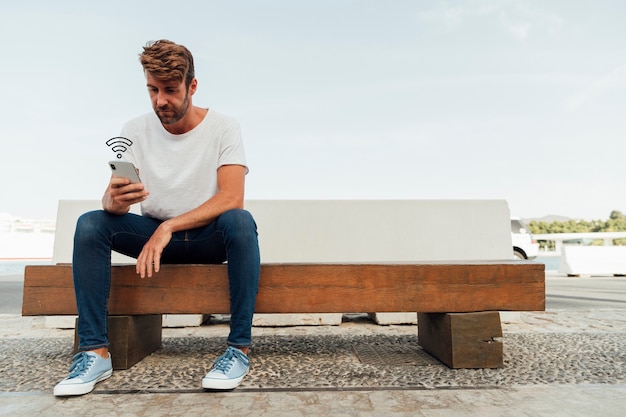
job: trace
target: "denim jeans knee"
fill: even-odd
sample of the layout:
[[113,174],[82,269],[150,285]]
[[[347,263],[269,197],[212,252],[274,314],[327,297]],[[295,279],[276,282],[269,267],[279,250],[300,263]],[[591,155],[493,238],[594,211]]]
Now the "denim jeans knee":
[[156,227],[154,221],[135,214],[114,215],[101,210],[84,213],[78,220],[74,237],[74,247],[72,265],[74,285],[79,316],[77,331],[79,339],[79,350],[88,350],[108,346],[107,326],[108,318],[108,301],[110,289],[111,261],[111,253],[114,237],[121,233],[129,233],[140,238],[131,252],[138,253],[146,239],[151,235]]

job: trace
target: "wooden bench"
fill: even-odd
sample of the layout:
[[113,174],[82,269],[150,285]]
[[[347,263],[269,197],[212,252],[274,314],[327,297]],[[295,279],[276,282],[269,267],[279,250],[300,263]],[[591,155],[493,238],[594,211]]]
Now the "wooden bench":
[[[428,352],[452,368],[490,368],[503,366],[502,334],[499,311],[539,311],[545,309],[545,277],[543,264],[511,260],[511,250],[508,208],[502,214],[501,204],[456,202],[456,213],[469,213],[462,220],[449,220],[450,233],[444,233],[441,239],[449,242],[445,252],[467,257],[475,256],[475,247],[463,252],[454,247],[459,243],[450,239],[456,233],[472,232],[476,222],[488,229],[466,238],[486,242],[481,246],[499,257],[492,260],[446,259],[370,262],[357,259],[350,262],[324,259],[313,262],[263,262],[259,291],[255,313],[307,313],[414,312],[418,314],[418,343]],[[159,274],[151,279],[138,279],[133,265],[113,265],[110,304],[109,334],[115,369],[126,369],[161,346],[161,314],[205,314],[230,312],[226,265],[165,265]],[[76,309],[70,264],[59,263],[55,265],[29,266],[25,268],[23,315],[76,315]],[[280,203],[271,210],[252,210],[259,225],[260,237],[268,230],[261,225],[274,221],[292,232],[294,228],[284,224],[294,206],[279,208]],[[407,227],[403,221],[404,229],[395,228],[394,245],[399,236],[404,238],[395,246],[411,245],[414,252],[415,241],[411,241],[415,227]],[[339,223],[330,222],[334,232],[341,221],[356,216],[355,225],[362,226],[362,213],[335,214]],[[399,218],[391,213],[390,220],[378,219],[377,225],[387,231]],[[371,259],[376,259],[359,240],[355,245]],[[433,212],[442,213],[437,204],[424,202]],[[310,218],[311,212],[306,211],[293,225]],[[262,202],[252,207],[271,208],[271,202]],[[481,209],[499,207],[495,212],[483,213]],[[277,225],[276,233],[281,240],[285,235]],[[342,233],[326,248],[345,238]],[[272,242],[261,240],[262,256],[265,242],[271,248]],[[431,235],[432,247],[441,244]],[[301,235],[297,232],[291,239],[297,242]],[[379,252],[379,241],[370,243]],[[381,208],[374,204],[374,212],[378,214]],[[424,250],[434,257],[435,253],[429,248]],[[424,218],[423,223],[432,224],[432,212],[430,221]],[[286,242],[277,242],[282,249]]]
[[[463,262],[393,264],[263,264],[256,313],[372,312],[418,312],[418,341],[423,348],[449,366],[455,368],[490,368],[503,366],[502,333],[498,311],[536,311],[545,309],[545,277],[543,264],[519,261]],[[225,265],[165,265],[160,273],[151,279],[137,279],[134,266],[113,266],[109,311],[112,316],[124,316],[110,326],[112,354],[118,368],[127,368],[161,345],[161,314],[229,313],[228,283]],[[70,264],[46,266],[27,266],[25,272],[23,315],[76,315],[75,301]]]

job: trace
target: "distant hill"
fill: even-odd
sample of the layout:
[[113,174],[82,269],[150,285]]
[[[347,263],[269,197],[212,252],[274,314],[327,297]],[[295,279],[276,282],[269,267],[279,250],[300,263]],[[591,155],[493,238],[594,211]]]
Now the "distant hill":
[[531,221],[542,222],[550,223],[555,222],[566,222],[572,220],[577,220],[565,216],[555,215],[546,215],[546,216],[535,218],[524,218],[523,220],[527,223]]

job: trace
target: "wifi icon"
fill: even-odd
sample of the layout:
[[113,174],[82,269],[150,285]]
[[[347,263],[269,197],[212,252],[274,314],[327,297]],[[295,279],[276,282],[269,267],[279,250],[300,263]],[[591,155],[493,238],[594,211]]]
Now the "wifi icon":
[[111,148],[111,150],[117,154],[117,158],[120,159],[122,158],[122,153],[126,151],[133,143],[130,139],[124,137],[118,136],[119,137],[114,137],[106,141],[107,146]]

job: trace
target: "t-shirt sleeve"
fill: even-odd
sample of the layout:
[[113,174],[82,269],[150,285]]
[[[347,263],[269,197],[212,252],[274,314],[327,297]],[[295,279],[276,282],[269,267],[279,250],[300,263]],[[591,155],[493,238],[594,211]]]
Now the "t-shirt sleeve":
[[240,126],[237,122],[231,120],[231,121],[225,129],[222,136],[220,152],[218,160],[218,168],[225,165],[243,165],[246,169],[246,175],[249,170],[246,161]]

